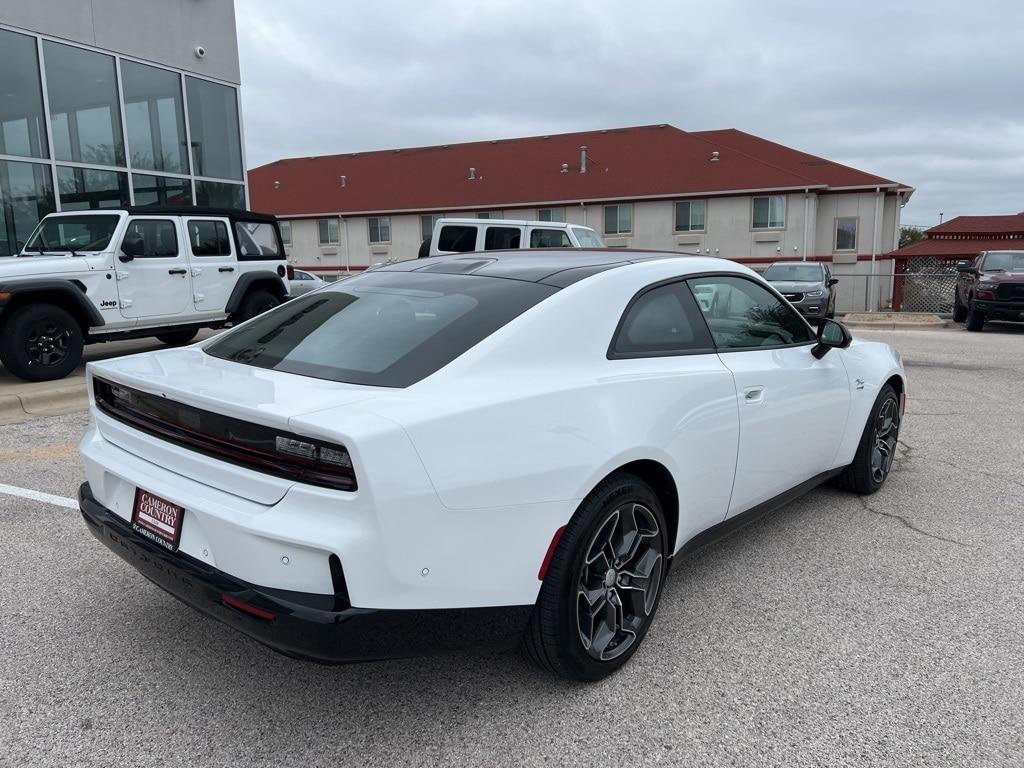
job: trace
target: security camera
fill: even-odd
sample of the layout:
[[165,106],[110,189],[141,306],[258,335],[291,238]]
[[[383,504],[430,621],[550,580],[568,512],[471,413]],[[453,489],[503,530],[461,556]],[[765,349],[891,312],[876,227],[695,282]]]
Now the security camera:
[[195,47],[194,52],[195,56],[200,59],[204,58],[206,54],[206,50],[205,47],[200,45],[200,46]]

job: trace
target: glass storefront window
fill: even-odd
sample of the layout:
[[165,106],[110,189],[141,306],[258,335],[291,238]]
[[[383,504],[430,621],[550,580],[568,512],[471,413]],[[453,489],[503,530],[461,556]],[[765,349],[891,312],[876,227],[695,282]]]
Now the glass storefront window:
[[109,166],[124,166],[125,160],[116,78],[113,57],[49,41],[44,41],[44,58],[55,155],[57,160],[62,160]]
[[137,63],[121,60],[121,76],[124,95],[129,155],[133,168],[180,173],[188,173],[185,130],[180,78],[176,73]]
[[0,154],[44,158],[48,156],[41,88],[35,38],[0,29],[0,73],[3,83],[0,87]]
[[230,87],[192,77],[186,77],[186,84],[193,171],[194,175],[228,179],[243,179],[239,120],[235,89]]
[[54,199],[49,165],[36,163],[0,161],[0,256],[10,256],[18,253],[41,219],[55,210]]
[[139,174],[132,174],[132,181],[136,207],[157,206],[187,206],[192,204],[191,182],[187,179],[171,178]]
[[239,209],[245,209],[245,197],[243,185],[227,183],[203,181],[196,180],[196,205],[207,207]]
[[130,204],[127,179],[127,174],[112,171],[65,167],[58,167],[58,186],[62,211],[71,211],[92,209],[126,207]]

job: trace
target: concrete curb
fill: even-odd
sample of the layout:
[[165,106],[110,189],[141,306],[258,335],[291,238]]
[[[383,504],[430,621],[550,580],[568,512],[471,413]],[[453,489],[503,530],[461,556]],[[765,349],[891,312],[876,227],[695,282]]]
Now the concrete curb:
[[19,393],[0,396],[0,424],[12,424],[43,416],[59,415],[86,410],[88,406],[88,398],[85,378],[77,378],[57,385],[49,384],[37,390],[26,390]]

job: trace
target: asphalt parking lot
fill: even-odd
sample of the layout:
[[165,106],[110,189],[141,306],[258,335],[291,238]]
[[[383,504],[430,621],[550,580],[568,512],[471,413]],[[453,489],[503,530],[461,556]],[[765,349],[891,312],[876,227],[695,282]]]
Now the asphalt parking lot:
[[[656,622],[638,654],[620,674],[593,686],[569,684],[540,674],[513,654],[432,658],[328,668],[292,661],[212,622],[163,593],[93,540],[76,510],[0,494],[0,765],[214,765],[459,765],[1018,766],[1024,763],[1024,379],[1024,327],[993,324],[982,335],[951,330],[854,332],[897,345],[912,380],[897,465],[884,490],[863,499],[825,487],[675,565]],[[0,427],[0,483],[69,498],[83,476],[75,445],[88,420],[79,413]]]

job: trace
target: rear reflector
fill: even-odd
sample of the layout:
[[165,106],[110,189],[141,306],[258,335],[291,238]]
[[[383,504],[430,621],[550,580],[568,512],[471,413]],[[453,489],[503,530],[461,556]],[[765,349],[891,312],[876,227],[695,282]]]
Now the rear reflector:
[[252,604],[248,602],[232,596],[224,592],[221,596],[223,602],[228,606],[263,620],[268,621],[272,621],[276,618],[275,614]]
[[545,577],[551,561],[556,550],[561,537],[565,529],[565,525],[556,530],[552,538],[538,573],[538,579],[543,581]]

